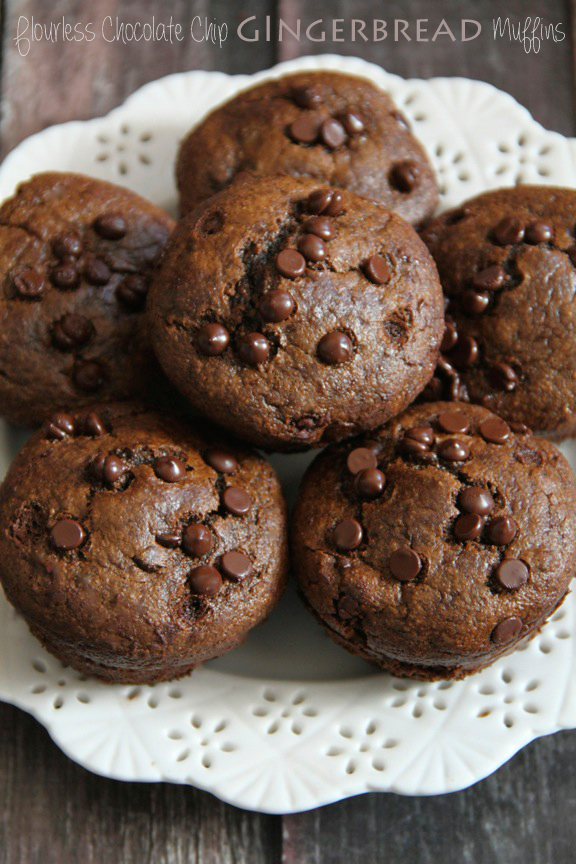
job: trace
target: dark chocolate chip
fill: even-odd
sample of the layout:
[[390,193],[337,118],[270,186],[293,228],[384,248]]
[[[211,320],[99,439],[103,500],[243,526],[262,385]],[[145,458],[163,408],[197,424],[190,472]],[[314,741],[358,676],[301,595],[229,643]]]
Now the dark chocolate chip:
[[422,454],[429,454],[430,450],[429,445],[420,441],[407,437],[406,437],[400,441],[399,448],[401,452],[407,455],[411,455],[418,456]]
[[129,469],[125,462],[116,455],[107,455],[101,452],[92,463],[91,468],[91,473],[94,478],[112,486],[118,481],[124,478]]
[[327,118],[322,123],[320,129],[320,136],[323,143],[330,149],[336,149],[344,143],[347,139],[347,134],[345,129],[341,122],[335,118]]
[[268,359],[271,347],[269,340],[261,333],[255,332],[251,332],[241,336],[238,340],[238,354],[243,363],[253,366],[257,366],[265,363]]
[[315,234],[311,233],[307,233],[298,241],[298,250],[308,261],[315,262],[323,261],[326,256],[327,252],[326,245],[322,239]]
[[355,487],[360,497],[367,499],[373,499],[379,497],[382,493],[386,484],[386,478],[383,472],[376,468],[367,468],[356,475],[355,480]]
[[464,434],[468,433],[470,428],[470,421],[467,416],[460,412],[443,412],[438,417],[438,423],[442,431],[451,434],[461,433]]
[[321,121],[314,113],[302,113],[296,120],[292,122],[289,128],[289,134],[293,141],[298,144],[312,144],[317,141],[319,134]]
[[420,184],[420,168],[417,162],[410,160],[405,160],[394,165],[391,170],[389,177],[390,183],[394,188],[403,193],[410,193]]
[[482,532],[484,521],[479,514],[472,513],[466,513],[458,518],[454,526],[454,534],[457,539],[463,541],[476,539]]
[[203,557],[211,550],[213,541],[211,531],[204,524],[190,524],[185,530],[182,539],[182,547],[187,554],[194,557]]
[[495,574],[495,578],[498,584],[503,588],[509,590],[517,590],[527,582],[529,574],[528,568],[523,561],[516,559],[504,559],[497,568]]
[[508,392],[514,391],[519,381],[518,376],[513,368],[508,364],[503,362],[499,362],[492,365],[488,371],[488,378],[491,385],[496,388]]
[[84,422],[84,426],[86,434],[96,437],[104,435],[107,431],[105,426],[101,419],[96,412],[92,412],[87,415]]
[[219,473],[226,474],[233,474],[238,468],[238,463],[235,457],[227,451],[216,448],[211,448],[206,453],[203,460],[211,467]]
[[116,297],[122,304],[132,311],[139,311],[144,308],[149,286],[148,280],[144,277],[138,274],[130,274],[121,281],[116,290]]
[[219,572],[213,565],[200,565],[192,570],[189,575],[189,581],[191,589],[193,593],[206,596],[215,596],[222,587],[223,581]]
[[458,505],[460,509],[468,513],[484,516],[488,515],[493,511],[494,505],[494,501],[490,491],[486,488],[474,486],[462,489],[458,498]]
[[237,550],[233,550],[225,553],[220,560],[220,567],[223,574],[234,581],[239,582],[251,575],[253,567],[251,559],[243,553]]
[[470,456],[470,450],[468,445],[456,439],[447,439],[438,445],[438,453],[440,457],[448,461],[455,462],[459,462],[466,461]]
[[280,274],[290,279],[294,279],[304,274],[306,267],[306,261],[303,255],[295,249],[285,249],[280,252],[276,258],[276,267]]
[[200,352],[207,356],[216,356],[222,354],[229,345],[230,337],[228,330],[222,325],[216,322],[212,322],[202,326],[198,332],[197,339],[197,345]]
[[43,278],[38,272],[31,268],[28,268],[15,275],[13,279],[14,288],[19,296],[24,299],[36,300],[40,298],[45,289],[45,283]]
[[350,518],[345,518],[336,524],[333,533],[333,537],[336,548],[342,551],[350,551],[359,547],[363,539],[363,528],[357,520]]
[[186,471],[186,466],[184,462],[174,457],[166,456],[156,458],[153,467],[154,471],[157,477],[168,483],[173,483],[179,481],[185,477]]
[[181,538],[179,534],[175,533],[163,533],[155,536],[156,541],[161,545],[168,548],[175,548],[179,547],[181,542]]
[[508,643],[515,639],[520,635],[522,628],[522,622],[520,618],[516,617],[509,617],[499,622],[492,631],[491,638],[493,642],[500,645]]
[[101,388],[106,381],[107,375],[105,370],[100,362],[92,360],[77,360],[72,371],[72,380],[77,388],[86,392],[93,392]]
[[479,355],[479,349],[476,341],[472,336],[465,335],[459,336],[458,341],[455,347],[450,353],[450,360],[456,367],[465,367],[473,365],[478,361]]
[[75,549],[81,546],[86,539],[86,535],[85,531],[80,523],[74,520],[67,518],[57,521],[51,530],[51,537],[53,545],[58,549],[65,551]]
[[524,237],[524,226],[522,222],[518,217],[512,216],[507,216],[500,221],[492,231],[492,237],[497,244],[504,246],[514,244],[521,242]]
[[518,531],[518,525],[512,517],[505,515],[501,515],[494,518],[489,522],[487,530],[487,538],[490,543],[501,546],[510,544],[514,539]]
[[319,107],[322,102],[322,89],[317,85],[313,85],[306,87],[296,87],[292,89],[291,93],[293,101],[300,107],[304,109],[311,109]]
[[532,430],[528,426],[523,423],[519,422],[514,422],[510,421],[510,428],[515,434],[530,435],[532,434]]
[[46,426],[46,436],[51,439],[57,440],[61,440],[68,436],[74,435],[75,431],[75,424],[74,419],[71,415],[60,412],[53,415]]
[[112,272],[105,261],[94,256],[90,256],[84,261],[83,273],[84,277],[88,283],[97,286],[102,286],[107,284],[112,276]]
[[487,442],[497,444],[504,444],[510,436],[511,430],[506,422],[497,417],[491,417],[481,423],[479,427],[479,431],[481,435]]
[[320,214],[325,213],[332,200],[333,194],[332,190],[318,189],[311,193],[307,201],[307,208],[309,213],[316,214]]
[[339,118],[344,127],[344,128],[348,135],[352,136],[359,135],[364,131],[365,125],[359,113],[354,110],[350,110],[339,116]]
[[478,292],[471,290],[467,290],[462,293],[460,300],[461,307],[465,314],[474,316],[484,313],[490,304],[490,296],[488,292]]
[[51,245],[54,253],[60,260],[64,260],[72,258],[78,258],[82,252],[82,242],[80,236],[75,232],[68,232],[55,238]]
[[408,546],[402,546],[394,551],[390,557],[389,562],[390,571],[397,580],[404,582],[408,582],[414,580],[418,575],[422,568],[422,564],[419,554]]
[[94,229],[102,238],[113,240],[118,240],[125,236],[127,229],[127,225],[125,220],[122,216],[115,214],[103,214],[96,219],[94,223]]
[[222,496],[222,502],[225,509],[234,516],[243,516],[249,512],[253,504],[251,496],[243,489],[239,487],[231,486],[225,489]]
[[321,361],[329,365],[335,365],[347,362],[353,357],[353,345],[348,335],[340,331],[333,331],[323,336],[319,342],[317,348],[318,355]]
[[440,347],[441,352],[448,352],[455,346],[458,340],[458,335],[455,323],[446,321],[445,329]]
[[420,426],[416,427],[412,427],[406,430],[404,434],[406,438],[422,443],[427,447],[431,447],[435,441],[435,434],[433,428],[430,426]]
[[53,283],[56,287],[66,290],[73,290],[77,288],[80,283],[80,275],[75,263],[68,262],[56,266],[52,270],[50,276]]
[[530,244],[534,245],[551,242],[554,236],[554,230],[549,224],[541,220],[537,220],[527,224],[525,235],[525,241]]
[[259,309],[261,317],[267,322],[276,323],[283,321],[290,317],[294,311],[295,307],[294,300],[288,292],[281,289],[275,289],[265,293],[262,297],[259,304]]
[[343,203],[343,194],[339,191],[333,189],[330,200],[324,212],[329,216],[336,217],[342,215],[345,211]]
[[363,271],[368,279],[375,284],[380,285],[388,283],[390,279],[391,273],[389,265],[383,257],[377,254],[370,257],[363,265]]
[[303,227],[305,231],[318,237],[325,241],[330,241],[336,236],[336,230],[334,222],[330,218],[322,217],[314,217],[309,219],[304,223]]
[[351,474],[355,475],[364,470],[377,467],[377,460],[374,451],[365,447],[358,447],[349,452],[346,462],[347,467]]
[[504,269],[501,265],[491,265],[475,274],[472,280],[472,287],[477,290],[482,292],[487,291],[494,291],[499,290],[503,286],[506,279],[506,273]]
[[83,316],[72,313],[68,313],[61,318],[53,325],[52,332],[52,340],[55,345],[62,350],[74,350],[83,346],[89,342],[95,332],[92,322]]

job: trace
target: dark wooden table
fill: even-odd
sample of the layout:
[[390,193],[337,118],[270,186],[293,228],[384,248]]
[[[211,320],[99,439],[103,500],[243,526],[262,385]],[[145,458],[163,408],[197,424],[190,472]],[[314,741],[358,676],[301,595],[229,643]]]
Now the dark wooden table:
[[[402,76],[458,75],[486,80],[511,93],[544,125],[568,135],[576,134],[576,0],[510,0],[505,4],[497,0],[318,0],[213,0],[155,0],[108,0],[96,4],[71,0],[7,0],[2,4],[1,151],[5,154],[26,136],[50,124],[104,114],[145,82],[172,72],[200,68],[236,73],[257,71],[280,60],[318,51],[360,55]],[[33,719],[10,706],[0,705],[0,864],[132,864],[187,862],[203,864],[328,864],[332,862],[441,862],[464,864],[573,864],[576,852],[576,732],[566,732],[534,742],[493,776],[465,792],[429,799],[370,794],[304,814],[278,817],[248,813],[224,804],[207,794],[186,787],[115,782],[94,776],[67,760]],[[430,18],[430,31],[444,18],[456,29],[463,17],[481,21],[483,34],[470,44],[442,39],[432,42],[333,43],[329,35],[325,42],[243,42],[234,35],[238,22],[251,15],[289,22],[301,17],[303,25],[319,18],[406,19],[414,29],[417,18]],[[222,47],[187,39],[178,45],[105,43],[100,37],[89,43],[34,43],[27,57],[21,57],[14,42],[19,15],[43,24],[60,21],[64,14],[69,22],[101,22],[106,14],[127,21],[168,20],[171,14],[187,33],[194,14],[228,23],[230,35]],[[520,45],[492,37],[492,19],[502,15],[516,22],[540,15],[548,23],[562,23],[566,39],[542,44],[539,54],[527,54]]]

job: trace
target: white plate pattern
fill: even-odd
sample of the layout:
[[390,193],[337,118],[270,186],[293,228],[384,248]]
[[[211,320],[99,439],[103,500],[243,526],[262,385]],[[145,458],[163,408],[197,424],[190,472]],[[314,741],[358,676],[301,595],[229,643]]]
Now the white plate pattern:
[[[398,680],[376,671],[332,644],[302,607],[291,589],[267,622],[255,630],[241,649],[196,671],[187,679],[151,687],[108,686],[86,679],[45,653],[6,601],[0,597],[0,698],[33,713],[67,755],[95,773],[126,780],[163,781],[194,785],[240,807],[271,813],[296,812],[368,791],[392,791],[416,796],[459,790],[487,776],[534,738],[576,725],[575,604],[572,595],[533,641],[479,674],[459,683],[422,684]],[[173,75],[145,86],[104,118],[52,127],[22,142],[0,167],[0,199],[11,194],[18,182],[41,170],[75,170],[125,185],[168,209],[175,210],[173,166],[178,141],[207,111],[253,81],[305,68],[330,68],[363,75],[388,91],[410,120],[432,159],[441,184],[441,207],[451,206],[486,189],[526,182],[576,186],[576,142],[543,129],[509,96],[486,84],[463,79],[403,80],[361,60],[327,55],[294,60],[252,77],[198,71]],[[291,498],[308,456],[273,457]],[[23,438],[0,424],[0,477]],[[576,467],[576,445],[568,444],[562,448]]]

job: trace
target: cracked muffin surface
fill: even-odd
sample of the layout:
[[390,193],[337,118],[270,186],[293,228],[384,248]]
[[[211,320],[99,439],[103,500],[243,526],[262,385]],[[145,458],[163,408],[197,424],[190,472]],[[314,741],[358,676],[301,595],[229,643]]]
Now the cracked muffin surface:
[[78,670],[110,682],[149,683],[181,676],[203,661],[222,654],[241,643],[250,629],[269,613],[281,594],[286,576],[286,511],[279,483],[271,466],[261,457],[209,430],[154,413],[129,402],[74,414],[56,413],[26,444],[13,463],[0,490],[0,576],[6,595],[47,649]]
[[340,73],[318,72],[301,73],[262,83],[238,95],[205,118],[183,141],[178,155],[176,171],[182,214],[186,214],[199,203],[229,185],[240,171],[249,171],[262,175],[286,174],[296,177],[310,177],[381,203],[413,224],[419,224],[435,210],[437,189],[434,173],[423,147],[412,134],[407,121],[387,94],[365,79]]
[[444,326],[442,294],[434,263],[415,231],[392,211],[351,194],[307,180],[245,176],[186,216],[175,229],[149,294],[147,309],[152,343],[165,373],[193,406],[240,437],[265,448],[282,450],[301,449],[344,438],[384,422],[412,401],[432,375]]
[[74,409],[94,401],[145,396],[155,378],[162,380],[145,331],[143,312],[149,281],[174,224],[168,214],[126,189],[102,181],[75,174],[51,172],[37,175],[19,186],[15,194],[0,209],[0,415],[12,423],[38,425],[56,408]]
[[468,399],[482,404],[511,421],[524,422],[538,432],[555,438],[576,435],[576,231],[576,190],[542,186],[522,186],[485,193],[438,217],[421,234],[436,261],[447,301],[445,330],[441,359],[425,396],[433,400],[440,398]]
[[536,632],[565,597],[576,568],[576,486],[568,462],[550,442],[532,436],[524,426],[509,425],[482,406],[446,402],[415,405],[383,427],[355,440],[329,447],[313,462],[302,484],[292,522],[293,565],[307,604],[337,643],[394,674],[428,680],[461,678],[484,667]]

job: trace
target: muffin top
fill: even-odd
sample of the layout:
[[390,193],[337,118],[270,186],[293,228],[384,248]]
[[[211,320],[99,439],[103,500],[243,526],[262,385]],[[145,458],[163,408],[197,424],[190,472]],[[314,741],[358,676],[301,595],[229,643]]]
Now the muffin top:
[[242,93],[214,111],[184,139],[179,152],[176,171],[182,214],[187,213],[200,202],[231,183],[237,173],[245,170],[264,175],[287,174],[297,177],[311,177],[334,187],[348,189],[366,198],[380,202],[416,225],[433,212],[437,199],[436,181],[425,151],[411,132],[407,122],[388,95],[363,78],[338,73],[317,71],[301,73],[265,82]]
[[442,347],[443,356],[428,392],[429,398],[467,398],[485,405],[508,420],[522,422],[539,432],[559,437],[576,435],[576,309],[573,298],[576,291],[576,190],[537,186],[519,187],[488,192],[435,219],[422,234],[436,261],[447,302],[447,326]]
[[413,406],[385,426],[351,442],[330,447],[315,460],[303,482],[292,525],[295,568],[308,602],[335,635],[354,651],[399,674],[413,674],[427,678],[459,677],[485,665],[525,636],[535,631],[563,598],[576,568],[576,486],[568,463],[553,445],[518,427],[513,428],[482,406],[447,402]]
[[20,186],[13,197],[0,207],[0,414],[13,423],[38,425],[57,407],[73,410],[98,399],[126,398],[145,391],[157,369],[144,328],[142,312],[149,281],[174,223],[166,213],[126,189],[80,175],[55,172],[40,174]]
[[293,449],[315,446],[376,426],[404,408],[421,391],[433,372],[443,328],[443,298],[432,258],[414,230],[398,216],[382,206],[312,181],[279,176],[273,180],[246,175],[181,220],[174,232],[150,292],[147,310],[153,346],[167,375],[194,406],[247,441],[272,449]]

